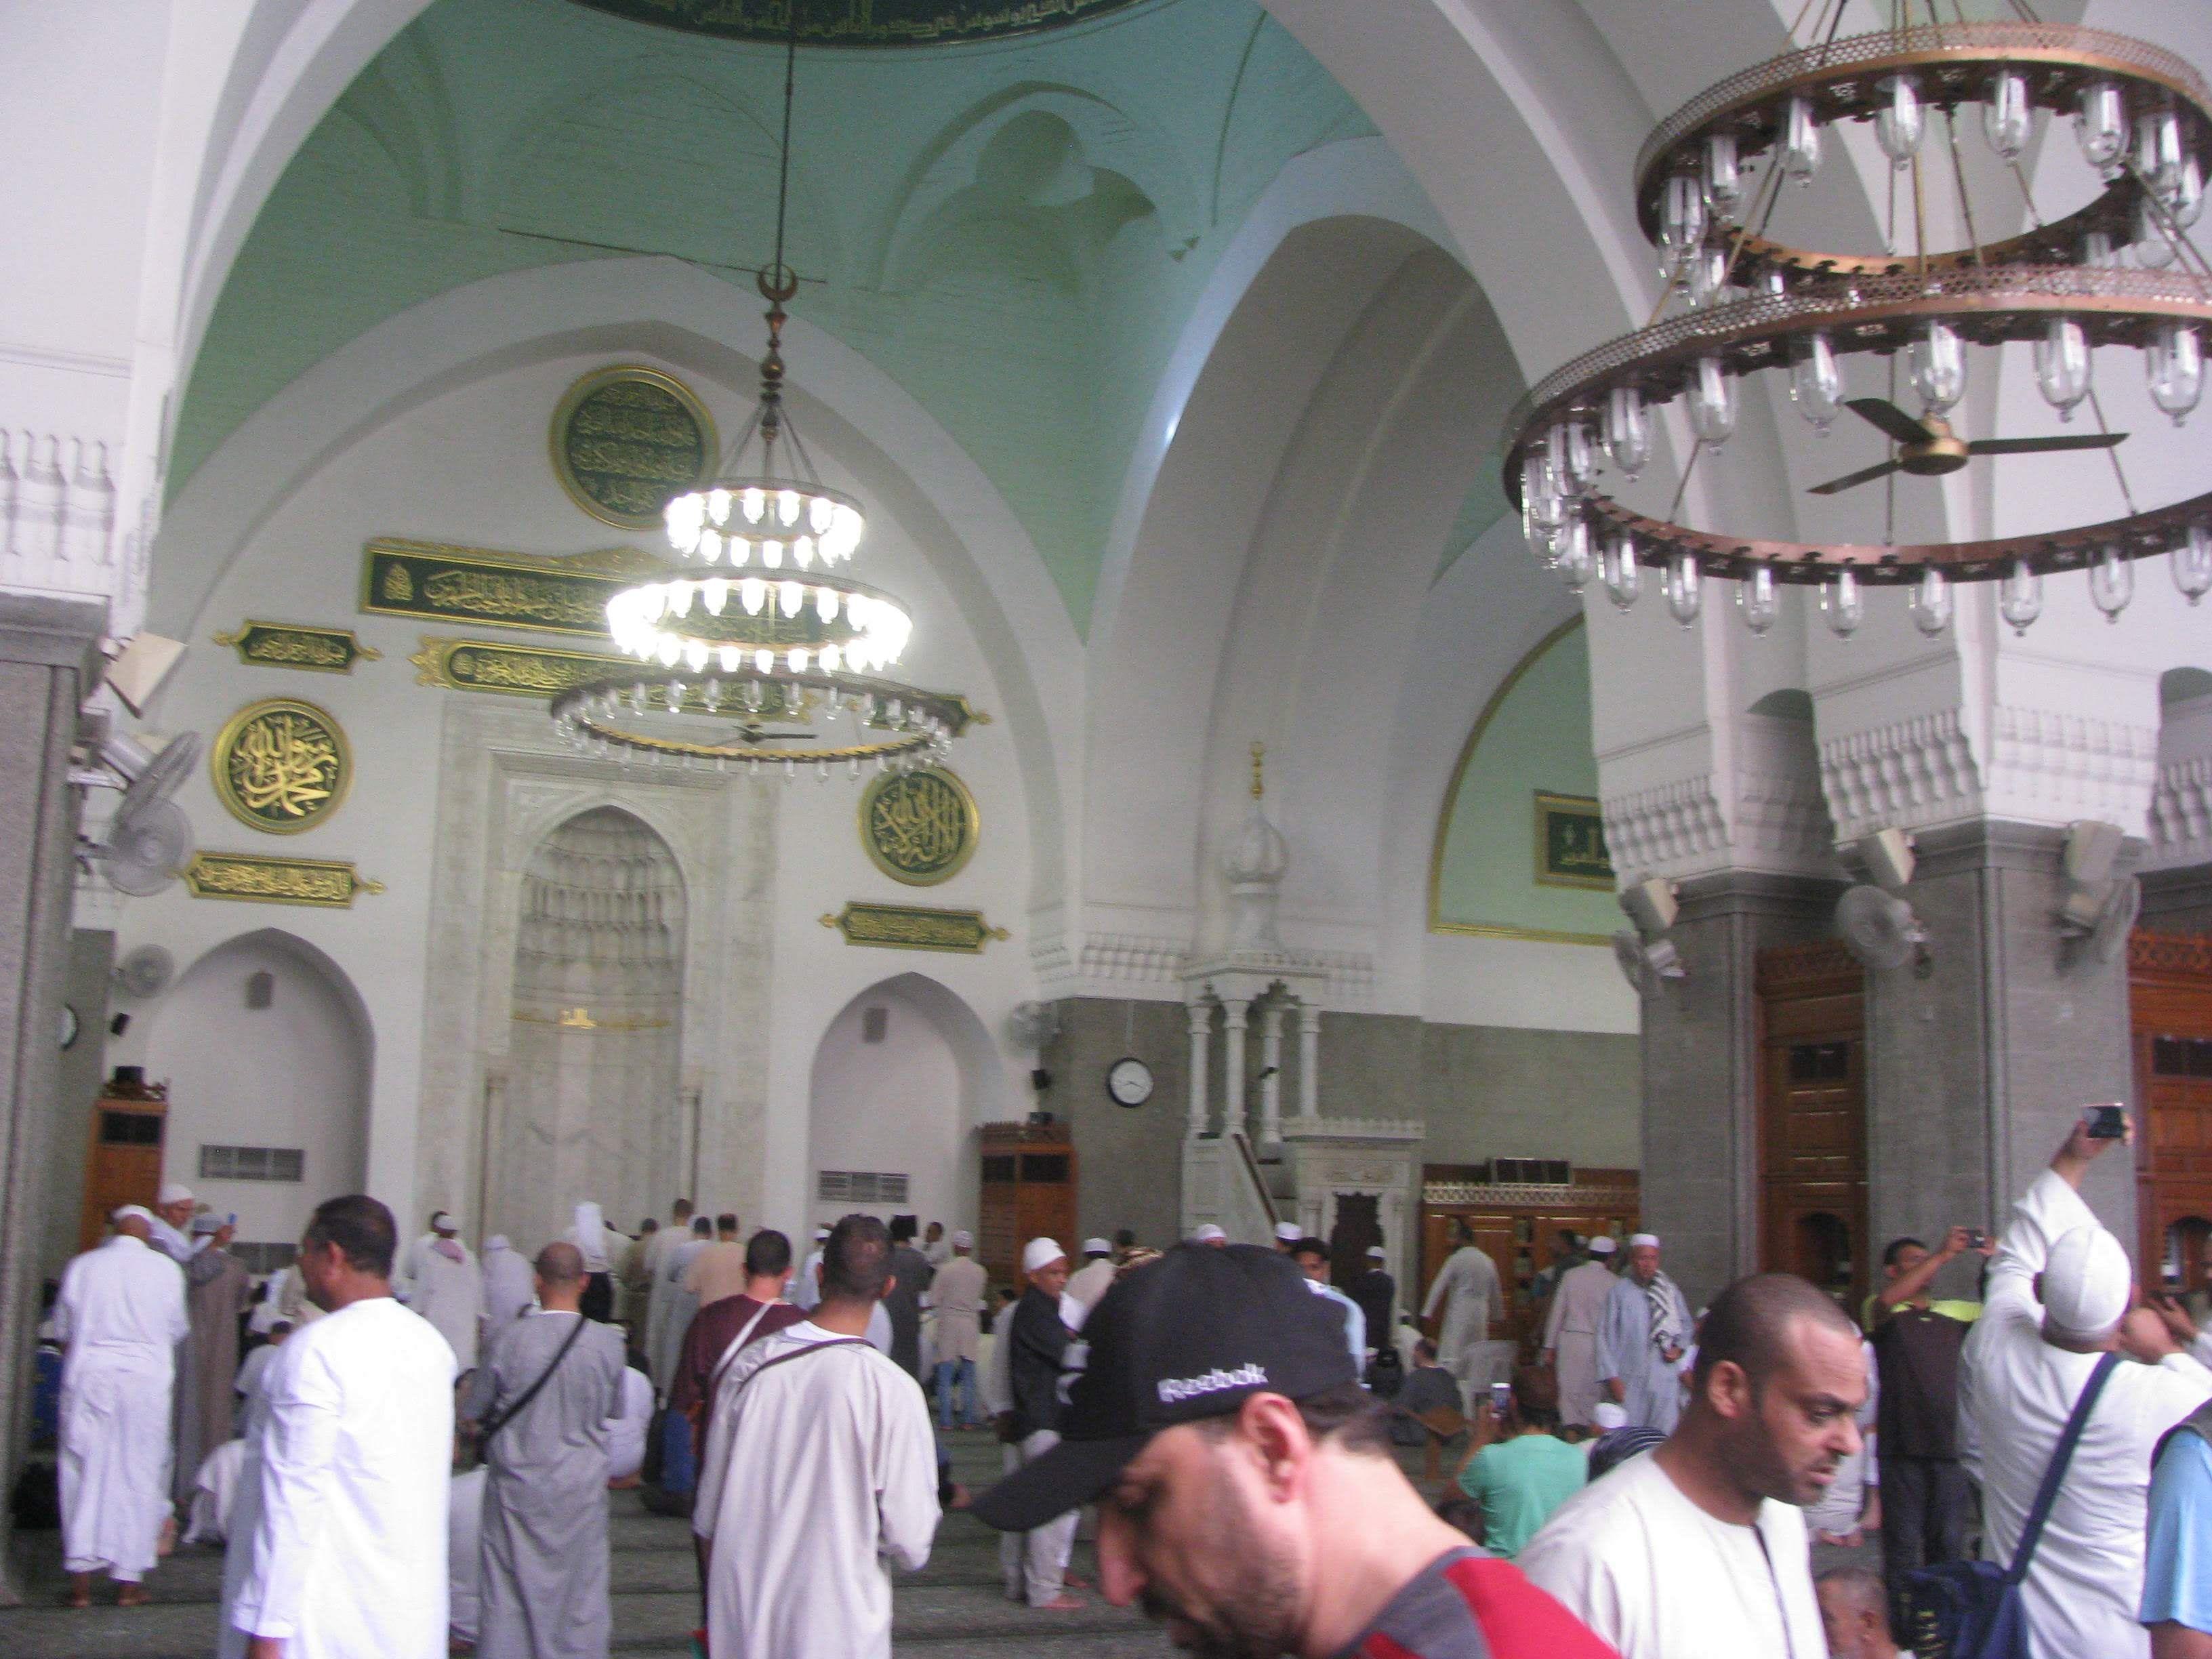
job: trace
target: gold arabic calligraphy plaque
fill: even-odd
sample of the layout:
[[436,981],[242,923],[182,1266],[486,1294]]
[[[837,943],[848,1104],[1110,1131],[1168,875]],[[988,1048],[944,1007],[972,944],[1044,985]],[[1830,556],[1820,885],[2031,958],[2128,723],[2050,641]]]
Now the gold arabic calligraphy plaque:
[[1534,878],[1537,884],[1611,891],[1615,886],[1614,874],[1604,837],[1601,807],[1595,799],[1565,796],[1540,791],[1534,793],[1536,862]]
[[944,769],[927,768],[904,774],[887,774],[876,779],[863,793],[859,807],[861,839],[872,861],[885,874],[907,885],[925,886],[944,883],[964,866],[975,851],[980,831],[980,814],[974,798],[956,775]]
[[337,721],[325,711],[302,700],[279,698],[255,702],[239,711],[224,727],[210,756],[216,793],[231,814],[251,827],[271,834],[293,834],[309,829],[334,812],[343,799],[353,771],[349,749]]
[[602,522],[632,531],[659,528],[668,500],[696,487],[711,473],[718,457],[712,417],[690,389],[672,376],[647,368],[622,364],[592,372],[572,386],[555,413],[550,436],[551,464],[563,487],[580,508]]

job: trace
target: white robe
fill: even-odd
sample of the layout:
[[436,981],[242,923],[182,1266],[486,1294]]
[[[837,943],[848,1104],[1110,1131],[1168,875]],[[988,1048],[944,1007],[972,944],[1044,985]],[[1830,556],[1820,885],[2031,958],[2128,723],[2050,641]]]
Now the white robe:
[[389,1297],[356,1302],[290,1336],[270,1364],[264,1388],[268,1419],[249,1449],[225,1566],[221,1659],[242,1659],[248,1633],[285,1637],[285,1659],[444,1659],[447,1650],[447,1522],[455,1365],[452,1347],[431,1325]]
[[67,1264],[53,1316],[55,1339],[66,1345],[59,1407],[60,1481],[65,1567],[71,1571],[105,1570],[118,1581],[136,1582],[153,1567],[161,1527],[170,1513],[171,1410],[176,1346],[190,1331],[184,1273],[177,1264],[132,1236],[119,1233]]
[[695,1236],[665,1253],[653,1285],[648,1315],[647,1353],[656,1389],[664,1400],[667,1395],[680,1357],[684,1339],[698,1307],[696,1297],[683,1290],[683,1279],[690,1264],[714,1240]]
[[1689,1353],[1690,1316],[1685,1300],[1670,1279],[1663,1282],[1670,1291],[1675,1328],[1682,1332],[1682,1354],[1674,1362],[1667,1361],[1652,1338],[1650,1293],[1631,1276],[1625,1274],[1614,1283],[1600,1328],[1596,1347],[1596,1370],[1601,1381],[1620,1380],[1623,1386],[1623,1406],[1629,1425],[1650,1427],[1670,1435],[1679,1421],[1683,1401],[1680,1364]]
[[529,1310],[536,1302],[533,1269],[530,1261],[510,1246],[501,1245],[495,1249],[488,1247],[482,1258],[486,1337]]
[[185,1543],[203,1542],[220,1543],[228,1538],[235,1506],[238,1484],[243,1468],[246,1443],[235,1437],[219,1445],[204,1458],[196,1474],[186,1527],[180,1540]]
[[473,1644],[478,1633],[481,1603],[481,1534],[488,1471],[482,1466],[451,1477],[448,1510],[448,1540],[449,1627],[453,1634]]
[[608,1480],[626,1480],[641,1473],[645,1458],[647,1429],[653,1413],[653,1388],[649,1379],[635,1369],[626,1366],[623,1374],[623,1410],[622,1416],[605,1421]]
[[1646,1454],[1623,1464],[1570,1498],[1514,1559],[1530,1581],[1556,1598],[1627,1659],[1822,1659],[1827,1650],[1812,1582],[1807,1529],[1801,1510],[1771,1499],[1763,1502],[1753,1526],[1733,1525],[1711,1516],[1686,1498],[1654,1457]]
[[1504,1309],[1498,1273],[1489,1255],[1475,1245],[1466,1245],[1448,1259],[1434,1280],[1422,1310],[1424,1318],[1435,1316],[1441,1306],[1444,1310],[1437,1342],[1440,1364],[1464,1379],[1464,1368],[1487,1339],[1491,1322],[1503,1316]]
[[473,1254],[457,1239],[450,1242],[462,1251],[462,1261],[454,1261],[433,1247],[440,1242],[434,1234],[427,1234],[406,1247],[392,1283],[396,1295],[447,1337],[461,1373],[473,1369],[477,1362],[478,1337],[487,1307],[483,1273]]
[[[2144,1577],[2144,1540],[2152,1453],[2159,1438],[2212,1395],[2212,1373],[2188,1355],[2175,1355],[2154,1367],[2124,1361],[2110,1378],[2079,1443],[2022,1588],[2036,1659],[2140,1659],[2149,1653],[2148,1632],[2136,1621]],[[2057,1238],[2095,1219],[2077,1193],[2054,1172],[2045,1172],[2015,1206],[1990,1268],[1983,1314],[1965,1341],[1960,1377],[1960,1410],[1976,1444],[1963,1462],[1983,1487],[1987,1559],[2008,1564],[2053,1448],[2098,1357],[2061,1350],[2043,1341],[2033,1283]]]
[[926,1564],[939,1516],[935,1450],[925,1398],[910,1376],[872,1346],[852,1343],[811,1355],[799,1351],[834,1339],[832,1333],[806,1321],[748,1346],[717,1390],[700,1469],[693,1528],[714,1546],[707,1584],[711,1659],[890,1659],[892,1592],[887,1562],[914,1571]]
[[1553,1352],[1563,1423],[1586,1426],[1594,1424],[1593,1409],[1602,1396],[1597,1370],[1597,1334],[1614,1285],[1613,1274],[1603,1262],[1591,1260],[1563,1273],[1549,1303],[1542,1346]]
[[789,1299],[796,1305],[810,1311],[818,1305],[821,1296],[818,1273],[823,1259],[823,1250],[818,1245],[806,1255],[793,1281]]

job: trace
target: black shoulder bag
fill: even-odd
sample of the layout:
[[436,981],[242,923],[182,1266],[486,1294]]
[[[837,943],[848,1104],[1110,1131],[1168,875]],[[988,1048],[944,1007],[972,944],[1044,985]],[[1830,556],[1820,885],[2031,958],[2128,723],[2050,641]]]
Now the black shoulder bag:
[[575,1323],[544,1372],[503,1411],[482,1424],[478,1431],[477,1445],[479,1455],[497,1432],[530,1405],[557,1370],[590,1321],[579,1313]]

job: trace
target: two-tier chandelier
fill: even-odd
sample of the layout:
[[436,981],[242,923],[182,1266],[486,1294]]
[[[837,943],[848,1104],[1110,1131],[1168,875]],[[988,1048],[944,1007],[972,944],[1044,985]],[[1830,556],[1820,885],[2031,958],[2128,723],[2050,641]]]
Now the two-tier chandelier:
[[[2113,448],[2127,435],[2107,428],[2092,380],[2096,346],[2139,348],[2151,404],[2179,424],[2195,408],[2204,386],[2204,331],[2212,323],[2212,268],[2191,239],[2212,155],[2212,97],[2196,70],[2166,49],[2106,31],[2033,21],[1942,22],[1911,23],[1909,0],[1896,0],[1895,27],[1838,39],[1844,0],[1821,0],[1810,46],[1740,72],[1694,97],[1650,135],[1635,169],[1638,216],[1660,255],[1667,289],[1651,325],[1572,360],[1531,389],[1509,420],[1504,479],[1533,550],[1577,592],[1596,574],[1620,609],[1636,603],[1646,567],[1662,572],[1668,609],[1686,628],[1699,615],[1705,577],[1733,579],[1745,623],[1763,634],[1778,618],[1779,584],[1819,585],[1826,624],[1847,638],[1863,619],[1863,584],[1911,586],[1913,621],[1930,636],[1948,626],[1954,581],[1997,581],[2002,617],[2021,632],[2040,615],[2045,574],[2086,568],[2094,603],[2115,621],[2134,594],[2134,560],[2162,552],[2191,605],[2212,587],[2212,493],[2142,510],[2113,458],[2123,517],[1990,541],[1896,544],[1893,482],[1881,541],[1809,545],[1698,529],[1674,520],[1684,489],[1662,516],[1632,510],[1600,485],[1607,465],[1632,482],[1651,461],[1656,411],[1679,397],[1694,447],[1682,476],[1735,432],[1741,377],[1765,369],[1784,376],[1791,404],[1822,434],[1846,411],[1889,440],[1888,459],[1813,489],[1833,495],[1882,479],[1944,477],[1981,456]],[[1855,254],[1798,247],[1767,235],[1785,186],[1809,180],[1844,120],[1867,120],[1893,171],[1893,227],[1900,193],[1909,199],[1916,251]],[[2039,389],[2063,421],[2086,404],[2097,431],[1969,438],[1953,422],[1978,348],[2030,343]],[[2048,222],[2037,214],[2020,163],[2039,112],[2070,119],[2103,190],[2088,205]],[[1978,103],[1984,141],[2017,184],[2033,228],[2008,240],[1980,241],[1958,131]],[[1954,180],[1966,245],[1929,246],[1924,168]],[[1889,359],[1889,398],[1846,396],[1845,365],[1867,356]],[[1897,406],[1900,362],[1918,413]]]
[[781,331],[799,282],[784,258],[799,15],[793,3],[788,39],[774,260],[757,276],[769,324],[757,405],[707,485],[672,498],[664,513],[669,542],[682,562],[674,572],[624,587],[605,606],[615,645],[641,665],[562,692],[550,705],[556,730],[580,750],[680,767],[779,769],[787,779],[805,766],[825,780],[835,765],[909,768],[939,760],[969,716],[963,700],[889,679],[912,635],[911,616],[896,597],[842,575],[866,530],[860,503],[822,482],[785,402]]

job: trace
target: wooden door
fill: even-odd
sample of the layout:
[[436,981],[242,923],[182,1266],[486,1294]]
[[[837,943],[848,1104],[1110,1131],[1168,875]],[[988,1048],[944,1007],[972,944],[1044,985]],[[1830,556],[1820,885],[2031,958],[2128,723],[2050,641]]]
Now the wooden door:
[[2146,1285],[2172,1273],[2179,1288],[2192,1291],[2204,1287],[2209,1237],[2212,1237],[2212,938],[2137,932],[2130,940],[2130,982],[2136,1127],[2140,1270]]
[[1863,972],[1839,944],[1824,940],[1812,946],[1785,947],[1759,953],[1756,975],[1763,1036],[1759,1139],[1762,1200],[1761,1264],[1765,1270],[1795,1273],[1819,1285],[1855,1315],[1870,1284],[1864,1093]]
[[1369,1267],[1368,1249],[1381,1243],[1378,1197],[1371,1194],[1337,1194],[1335,1200],[1335,1218],[1328,1240],[1332,1282],[1343,1287]]
[[1416,1312],[1454,1247],[1451,1222],[1463,1220],[1499,1271],[1506,1316],[1492,1334],[1533,1350],[1541,1334],[1535,1327],[1532,1285],[1534,1273],[1551,1264],[1550,1241],[1561,1231],[1624,1238],[1638,1227],[1639,1191],[1635,1170],[1578,1170],[1577,1186],[1547,1188],[1509,1185],[1499,1186],[1425,1178],[1417,1283],[1403,1292]]
[[80,1228],[80,1249],[94,1249],[104,1235],[109,1215],[119,1206],[134,1203],[151,1206],[161,1188],[167,1107],[166,1100],[102,1097],[94,1107]]
[[1076,1154],[1065,1139],[1043,1140],[1024,1138],[1020,1126],[986,1127],[981,1166],[978,1256],[994,1282],[1020,1289],[1020,1251],[1029,1239],[1052,1237],[1075,1256],[1080,1243],[1075,1233],[1077,1213]]

